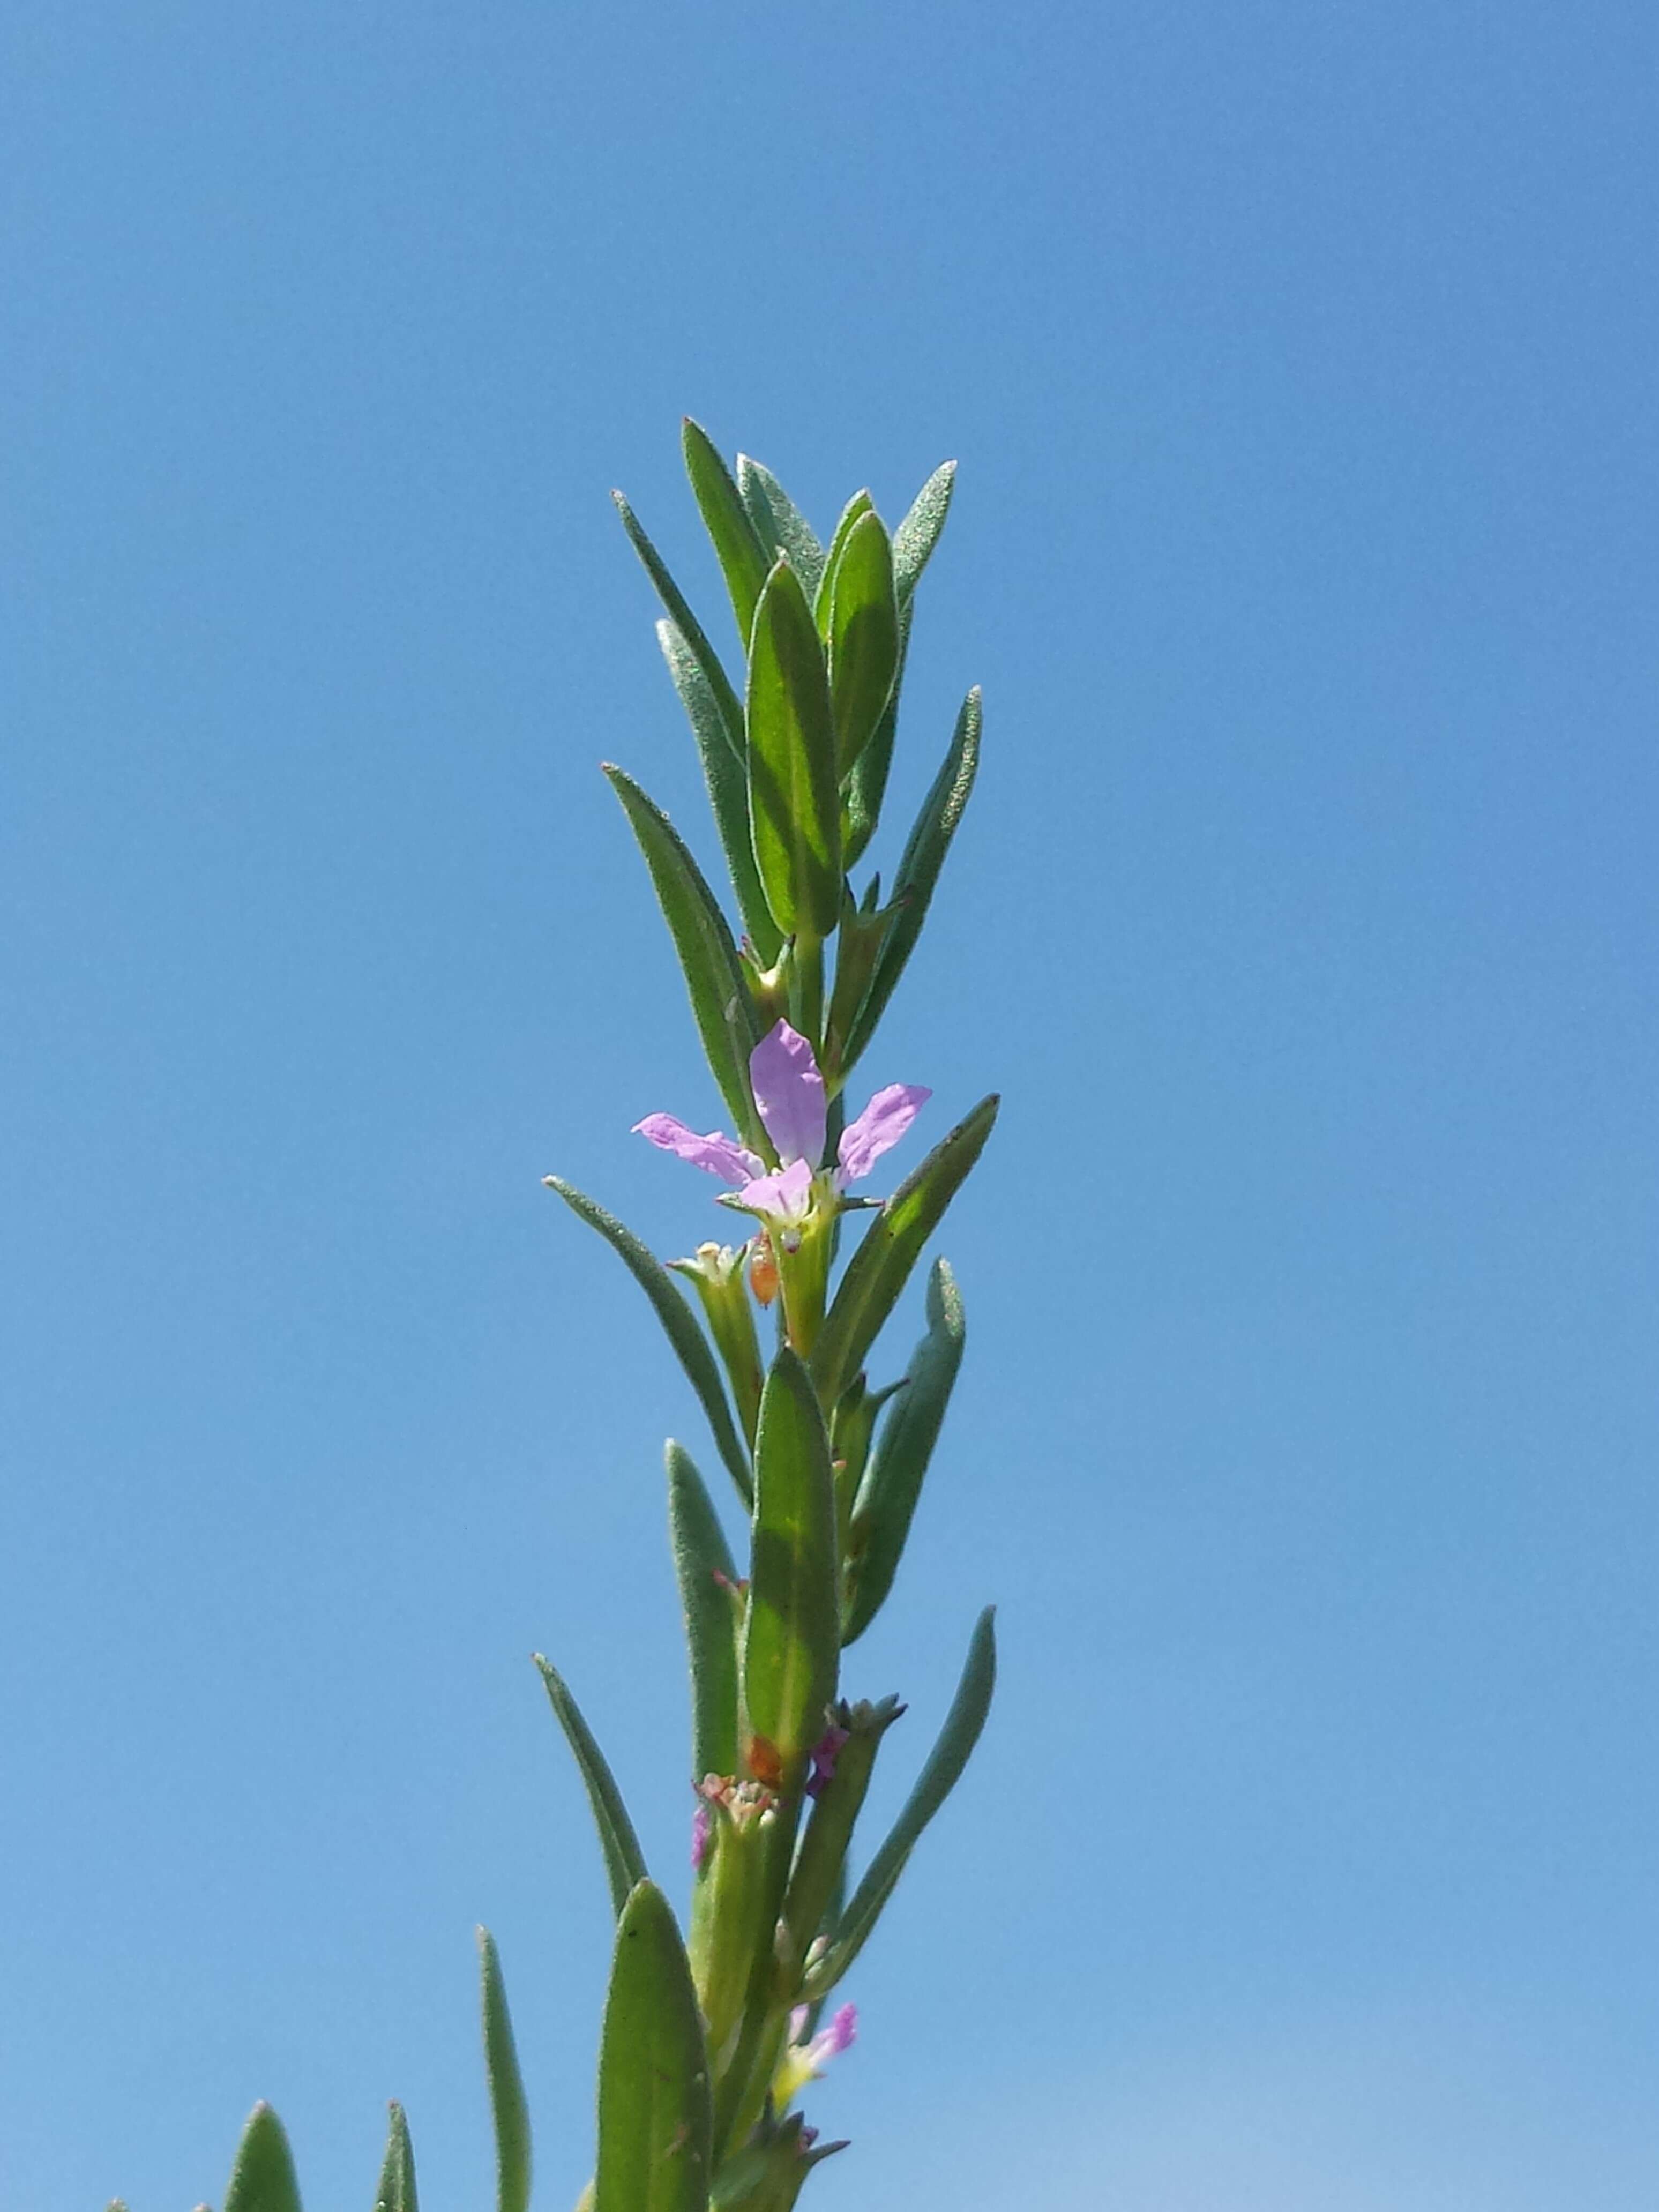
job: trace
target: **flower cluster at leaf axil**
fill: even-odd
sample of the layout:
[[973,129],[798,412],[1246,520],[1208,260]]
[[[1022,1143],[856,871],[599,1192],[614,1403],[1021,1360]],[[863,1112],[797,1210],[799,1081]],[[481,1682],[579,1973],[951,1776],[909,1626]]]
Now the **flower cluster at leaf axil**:
[[[660,909],[725,1126],[705,1133],[666,1111],[647,1112],[636,1133],[718,1181],[743,1233],[665,1261],[602,1205],[559,1176],[546,1181],[635,1277],[680,1365],[733,1494],[723,1512],[684,1443],[665,1447],[671,1541],[690,1665],[691,1839],[689,1908],[682,1918],[649,1870],[617,1783],[562,1674],[537,1660],[593,1812],[617,1933],[599,2059],[596,2156],[584,2212],[789,2212],[811,2169],[834,2152],[797,2107],[855,2039],[854,2006],[833,2000],[890,1904],[925,1830],[961,1777],[988,1712],[996,1662],[990,1609],[974,1626],[956,1694],[893,1825],[872,1849],[860,1821],[876,1762],[905,1710],[897,1696],[848,1696],[844,1658],[891,1596],[961,1362],[965,1329],[961,1291],[942,1257],[927,1267],[923,1334],[902,1364],[884,1351],[884,1332],[994,1123],[994,1096],[969,1110],[884,1198],[858,1189],[909,1131],[932,1094],[918,1085],[885,1084],[849,1120],[846,1089],[908,970],[975,777],[981,702],[969,691],[927,793],[883,875],[854,881],[882,832],[916,588],[945,524],[955,480],[946,463],[890,531],[864,490],[820,538],[769,471],[739,455],[733,471],[696,423],[685,423],[684,459],[740,641],[728,666],[621,495],[620,517],[663,607],[658,640],[696,744],[727,884],[717,890],[682,834],[629,774],[606,764]],[[498,2212],[527,2212],[530,2128],[495,1944],[483,1937],[485,2045],[497,2147]],[[225,2212],[299,2212],[270,2181],[282,2131],[260,2108]],[[376,2212],[416,2212],[413,2155],[397,2107]]]

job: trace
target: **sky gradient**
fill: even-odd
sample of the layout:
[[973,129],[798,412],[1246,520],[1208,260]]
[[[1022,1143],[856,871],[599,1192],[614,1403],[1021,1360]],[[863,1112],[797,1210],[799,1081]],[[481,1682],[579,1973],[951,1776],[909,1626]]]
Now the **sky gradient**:
[[981,1604],[1000,1606],[998,1705],[959,1796],[928,1836],[849,1992],[861,2039],[811,2100],[854,2146],[808,2200],[867,2212],[1636,2212],[1659,2195],[1656,1908],[1655,237],[1650,9],[1395,4],[16,6],[0,24],[0,2208],[218,2203],[243,2116],[278,2106],[309,2206],[368,2206],[386,2098],[408,2106],[429,2212],[485,2201],[489,2153],[474,1999],[473,1923],[501,1945],[537,2130],[539,2207],[573,2200],[588,2170],[592,2057],[609,1934],[603,1876],[564,1748],[527,1656],[568,1673],[623,1783],[653,1867],[684,1881],[684,1704],[659,1451],[667,1434],[708,1462],[695,1408],[633,1285],[538,1182],[557,1170],[667,1253],[718,1231],[709,1186],[628,1133],[647,1111],[714,1127],[720,1109],[602,757],[627,767],[713,864],[695,762],[611,505],[627,492],[725,642],[676,434],[689,410],[828,524],[860,484],[891,520],[944,457],[960,493],[921,599],[888,829],[889,866],[972,682],[986,691],[986,755],[921,950],[860,1074],[933,1088],[896,1173],[983,1091],[1006,1095],[994,1146],[948,1224],[969,1358],[894,1603],[854,1658],[852,1686],[902,1692],[874,1814],[890,1806],[926,1746]]

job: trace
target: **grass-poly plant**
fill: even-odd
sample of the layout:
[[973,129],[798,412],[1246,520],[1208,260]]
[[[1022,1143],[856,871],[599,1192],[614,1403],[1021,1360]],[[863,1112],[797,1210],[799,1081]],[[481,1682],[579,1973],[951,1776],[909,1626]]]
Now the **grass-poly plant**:
[[[623,769],[607,765],[673,942],[701,1042],[731,1130],[702,1133],[665,1111],[636,1125],[649,1143],[720,1181],[730,1235],[664,1264],[601,1205],[556,1176],[548,1184],[611,1248],[643,1289],[698,1399],[743,1524],[738,1548],[690,1451],[672,1440],[665,1450],[670,1524],[691,1675],[691,1899],[685,1930],[650,1874],[613,1776],[562,1675],[537,1661],[592,1803],[616,1917],[616,1947],[599,2044],[597,2151],[586,2212],[787,2212],[813,2167],[844,2145],[818,2141],[799,2099],[855,2031],[843,1988],[926,1827],[959,1778],[988,1715],[995,1666],[990,1611],[974,1627],[955,1699],[890,1832],[867,1854],[858,1824],[873,1769],[904,1709],[896,1696],[852,1696],[842,1660],[889,1598],[963,1352],[963,1304],[950,1267],[936,1257],[927,1281],[925,1334],[896,1380],[866,1376],[880,1333],[993,1127],[996,1099],[975,1105],[883,1200],[865,1188],[930,1100],[925,1088],[890,1083],[848,1116],[847,1093],[910,958],[976,770],[981,702],[972,691],[890,880],[854,881],[882,821],[915,591],[947,516],[954,466],[939,468],[890,532],[865,491],[848,501],[826,546],[768,471],[742,456],[732,471],[701,428],[684,425],[685,465],[747,648],[734,681],[624,499],[617,508],[665,609],[658,635],[699,753],[735,909],[729,915],[670,820]],[[481,1934],[484,2042],[495,2132],[499,2212],[526,2212],[531,2192],[530,2127],[495,1946]],[[245,2130],[224,2212],[298,2212],[299,2195],[283,2128],[262,2105]],[[415,2167],[404,2114],[396,2105],[374,2212],[417,2212]]]

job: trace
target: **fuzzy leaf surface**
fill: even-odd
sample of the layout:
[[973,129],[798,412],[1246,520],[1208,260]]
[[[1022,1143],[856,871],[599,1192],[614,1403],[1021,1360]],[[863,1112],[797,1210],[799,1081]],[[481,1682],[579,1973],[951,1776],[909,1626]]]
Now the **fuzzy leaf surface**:
[[481,1964],[481,2011],[497,2173],[496,2212],[527,2212],[531,2194],[532,2159],[530,2122],[497,1948],[488,1930],[477,1929]]
[[923,1831],[956,1785],[982,1731],[994,1693],[995,1677],[994,1607],[987,1607],[975,1625],[959,1685],[936,1744],[896,1823],[844,1909],[821,1972],[809,1978],[809,1994],[820,2000],[851,1966],[874,1927]]
[[616,792],[642,852],[678,956],[705,1055],[734,1123],[751,1146],[758,1142],[760,1132],[748,1075],[749,1056],[762,1034],[730,929],[696,860],[661,810],[624,771],[607,763],[603,770]]
[[842,893],[839,788],[828,678],[822,647],[799,580],[786,561],[780,560],[768,577],[757,608],[751,645],[746,708],[750,816],[755,859],[770,910],[783,933],[827,939],[836,927]]
[[619,1916],[631,1890],[646,1875],[642,1853],[619,1789],[598,1743],[561,1674],[544,1656],[534,1655],[554,1711],[565,1735],[581,1777],[599,1838],[614,1911]]
[[862,1241],[848,1263],[813,1349],[811,1373],[825,1401],[833,1404],[858,1372],[934,1228],[981,1151],[995,1120],[1000,1099],[994,1094],[984,1100],[936,1146],[875,1213]]
[[710,2184],[712,2116],[708,2059],[691,1975],[673,1915],[659,1889],[643,1881],[629,1899],[619,1923],[602,2031],[599,2089],[599,2138],[592,2212],[707,2212]]
[[853,1546],[859,1564],[842,1641],[849,1644],[863,1633],[885,1601],[904,1548],[925,1475],[941,1428],[965,1345],[965,1318],[961,1295],[948,1264],[939,1258],[930,1272],[926,1307],[927,1327],[909,1362],[905,1385],[888,1407],[854,1507]]
[[748,1455],[740,1439],[716,1361],[696,1316],[678,1290],[670,1270],[613,1215],[564,1179],[551,1175],[544,1180],[577,1214],[610,1243],[644,1290],[706,1413],[717,1448],[746,1504],[753,1493]]
[[835,1697],[840,1645],[834,1480],[828,1434],[811,1376],[796,1354],[786,1346],[777,1355],[763,1390],[757,1448],[752,1575],[740,1665],[744,1729],[775,1748],[786,1790],[793,1787],[808,1750],[823,1733],[825,1709]]

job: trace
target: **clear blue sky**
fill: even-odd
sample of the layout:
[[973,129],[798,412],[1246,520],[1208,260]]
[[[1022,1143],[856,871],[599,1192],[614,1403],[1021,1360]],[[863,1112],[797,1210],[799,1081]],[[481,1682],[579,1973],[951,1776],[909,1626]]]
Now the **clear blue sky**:
[[713,1126],[717,1106],[626,829],[596,769],[631,768],[708,850],[694,765],[608,493],[627,489],[698,596],[719,611],[678,468],[678,418],[700,416],[826,520],[867,482],[890,515],[942,457],[960,459],[959,499],[927,583],[907,713],[897,820],[944,746],[960,693],[981,681],[987,764],[921,957],[868,1064],[936,1091],[939,1126],[987,1089],[1008,1095],[985,1165],[948,1226],[971,1347],[901,1590],[854,1682],[912,1701],[889,1784],[921,1757],[976,1608],[998,1598],[1006,1658],[999,1705],[977,1763],[895,1902],[852,1991],[864,2012],[814,2115],[856,2148],[813,2183],[823,2212],[1637,2212],[1659,2196],[1656,1510],[1655,48],[1651,9],[1393,0],[736,9],[622,0],[14,6],[0,26],[0,2212],[217,2200],[238,2128],[256,2096],[276,2100],[297,2142],[310,2204],[366,2207],[385,2098],[409,2103],[431,2212],[484,2201],[489,2166],[473,1998],[474,1922],[501,1940],[538,2129],[539,2206],[574,2198],[587,2168],[593,2037],[608,1941],[605,1896],[576,1785],[527,1655],[565,1667],[609,1746],[655,1863],[684,1864],[684,1709],[664,1532],[659,1444],[696,1413],[631,1285],[538,1179],[558,1169],[611,1203],[665,1251],[714,1226],[703,1185],[627,1134],[653,1108]]

